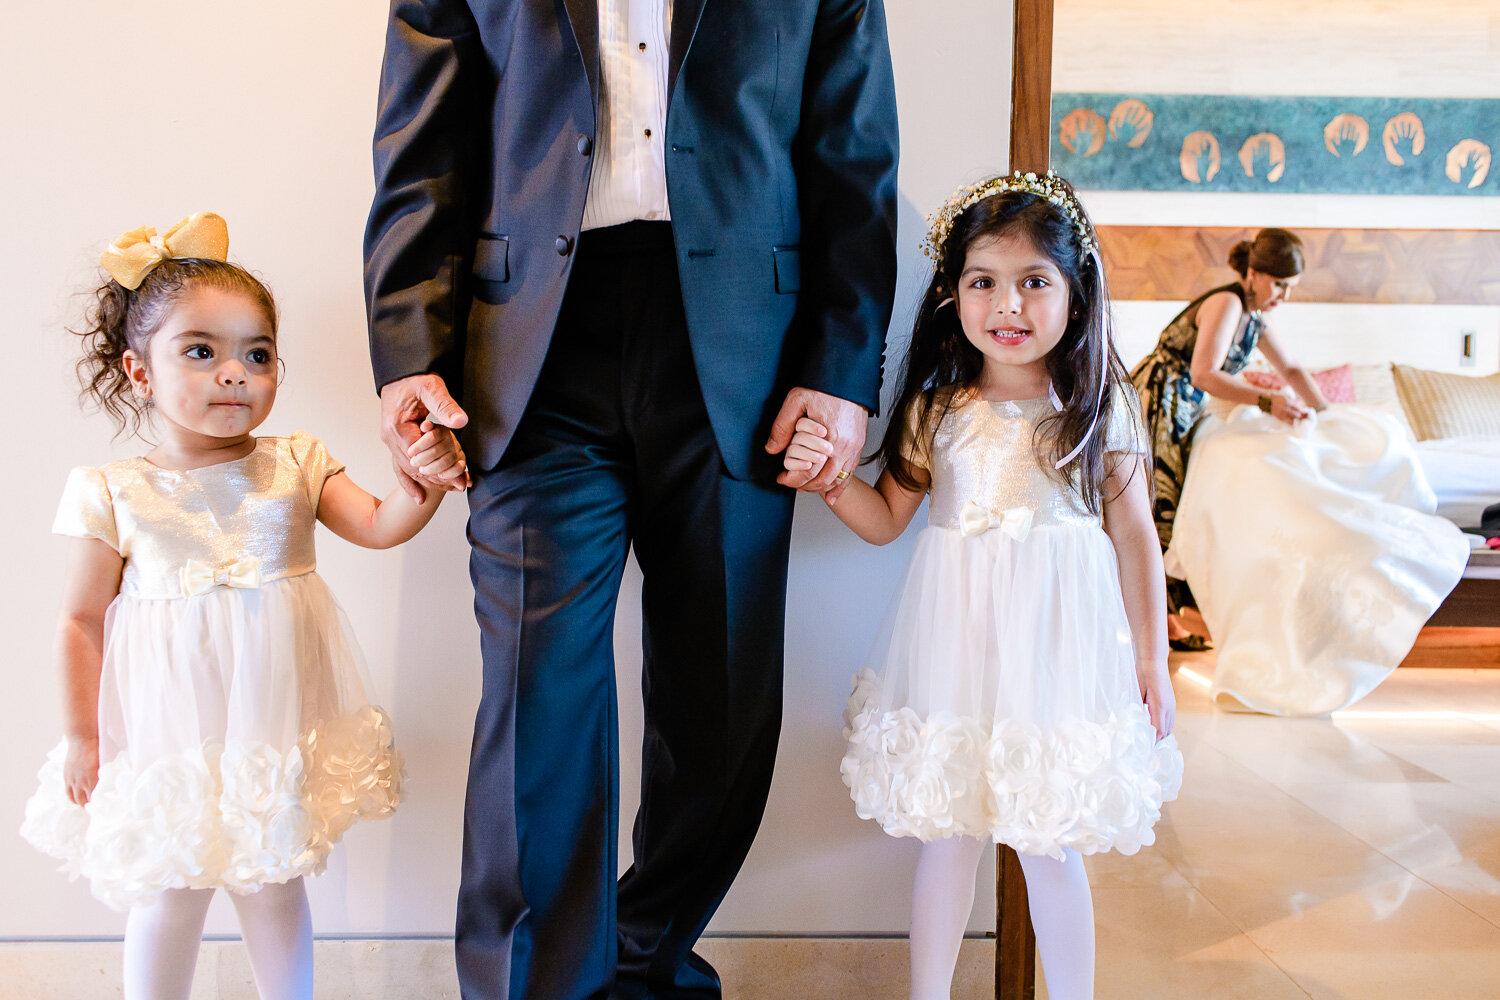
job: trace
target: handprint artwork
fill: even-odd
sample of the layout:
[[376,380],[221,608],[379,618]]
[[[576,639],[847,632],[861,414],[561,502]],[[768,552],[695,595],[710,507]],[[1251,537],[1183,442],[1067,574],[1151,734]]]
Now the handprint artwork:
[[1079,153],[1086,157],[1094,155],[1102,148],[1106,135],[1106,123],[1102,116],[1088,108],[1076,108],[1061,121],[1059,128],[1059,140],[1070,152]]
[[1218,140],[1208,131],[1194,131],[1185,138],[1179,158],[1182,177],[1195,184],[1202,184],[1210,182],[1218,172],[1221,165],[1221,155]]
[[1366,147],[1369,136],[1369,125],[1365,119],[1352,113],[1341,113],[1328,122],[1323,133],[1325,146],[1334,157],[1341,158],[1344,152],[1348,152],[1351,157],[1359,155]]
[[1500,96],[1482,99],[1381,97],[1062,92],[1053,94],[1054,148],[1059,166],[1079,188],[1118,191],[1189,191],[1468,196],[1500,196],[1500,172],[1489,169],[1500,138],[1493,125],[1500,120]]
[[1151,131],[1154,121],[1154,116],[1148,105],[1137,99],[1131,98],[1120,102],[1113,110],[1108,122],[1108,133],[1111,140],[1124,141],[1129,148],[1138,148],[1144,144]]
[[1282,139],[1273,133],[1263,132],[1252,136],[1242,145],[1238,157],[1246,175],[1252,178],[1263,177],[1266,181],[1274,183],[1280,180],[1285,170],[1285,148]]
[[1469,138],[1461,141],[1450,150],[1446,157],[1445,170],[1446,176],[1452,181],[1470,189],[1476,188],[1483,183],[1488,174],[1491,160],[1491,151],[1489,146],[1475,139]]
[[1413,157],[1420,155],[1425,145],[1425,133],[1422,121],[1415,113],[1403,112],[1388,120],[1383,131],[1383,144],[1387,160],[1398,167],[1404,164],[1405,160],[1400,151],[1401,145],[1406,145],[1408,150],[1407,155]]

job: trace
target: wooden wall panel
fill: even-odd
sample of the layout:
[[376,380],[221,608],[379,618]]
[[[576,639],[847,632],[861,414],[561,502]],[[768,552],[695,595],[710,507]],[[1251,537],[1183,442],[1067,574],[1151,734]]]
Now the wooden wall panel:
[[[1500,230],[1297,229],[1307,248],[1307,267],[1294,295],[1301,302],[1500,305]],[[1226,283],[1237,276],[1226,264],[1229,249],[1241,239],[1252,239],[1257,230],[1224,227],[1136,226],[1100,226],[1098,235],[1114,300],[1187,300],[1216,284]]]

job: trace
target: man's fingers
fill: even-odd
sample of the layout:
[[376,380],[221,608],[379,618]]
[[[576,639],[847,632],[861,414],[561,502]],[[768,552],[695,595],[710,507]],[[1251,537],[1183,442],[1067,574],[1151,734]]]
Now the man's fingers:
[[418,388],[418,398],[437,423],[450,428],[461,428],[468,423],[468,416],[447,391],[440,381],[421,384]]
[[794,432],[796,422],[800,412],[789,394],[773,423],[770,434],[765,446],[766,451],[773,454],[782,451],[789,442]]
[[398,487],[416,502],[421,503],[425,497],[425,492],[413,476],[397,461],[393,460],[393,468],[396,478]]

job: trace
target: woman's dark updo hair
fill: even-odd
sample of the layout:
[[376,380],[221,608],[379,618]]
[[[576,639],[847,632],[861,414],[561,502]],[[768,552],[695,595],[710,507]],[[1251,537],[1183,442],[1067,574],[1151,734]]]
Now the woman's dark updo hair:
[[149,362],[149,342],[185,291],[203,287],[244,294],[260,307],[274,335],[278,326],[277,308],[266,284],[237,264],[206,259],[184,258],[165,260],[149,272],[138,288],[131,291],[110,278],[97,291],[94,302],[86,312],[84,328],[71,331],[83,339],[84,355],[76,366],[82,389],[79,398],[91,400],[118,425],[117,435],[137,432],[140,427],[144,404],[136,397],[122,363],[128,349]]
[[[1114,348],[1110,332],[1109,292],[1098,251],[1084,248],[1077,228],[1066,212],[1044,198],[1025,190],[1009,190],[983,199],[957,215],[940,250],[942,256],[919,307],[890,420],[878,454],[897,482],[909,490],[920,488],[905,460],[909,414],[917,427],[935,427],[952,404],[954,393],[939,393],[940,388],[977,386],[985,357],[964,335],[955,300],[968,253],[978,244],[1008,237],[1024,237],[1055,264],[1068,284],[1070,316],[1062,338],[1045,359],[1050,379],[1063,408],[1039,422],[1033,444],[1038,461],[1051,475],[1075,489],[1090,511],[1101,512],[1101,488],[1110,471],[1106,466],[1106,438],[1113,408],[1135,392],[1117,393],[1114,388],[1129,378]],[[1061,471],[1053,465],[1075,448],[1093,425],[1095,429],[1081,452]],[[1067,188],[1082,224],[1092,233],[1093,229],[1071,189]]]
[[1274,277],[1283,279],[1300,275],[1304,269],[1304,246],[1299,236],[1289,230],[1278,228],[1267,228],[1259,231],[1253,242],[1248,240],[1239,241],[1230,251],[1227,264],[1243,278],[1251,268]]

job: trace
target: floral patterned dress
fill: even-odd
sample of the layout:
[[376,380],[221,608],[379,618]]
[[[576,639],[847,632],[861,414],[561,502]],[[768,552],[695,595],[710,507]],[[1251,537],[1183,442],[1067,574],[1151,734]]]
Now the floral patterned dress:
[[173,472],[137,458],[72,471],[53,529],[60,534],[103,540],[125,558],[120,593],[107,612],[99,698],[100,777],[87,807],[69,803],[63,783],[66,741],[53,750],[39,774],[39,788],[27,805],[22,834],[33,846],[64,861],[63,872],[89,879],[94,895],[117,909],[150,903],[166,888],[226,888],[240,893],[322,871],[332,846],[356,819],[388,816],[400,798],[404,773],[387,715],[368,701],[360,657],[340,608],[315,570],[313,539],[317,507],[325,479],[343,469],[312,436],[300,433],[288,438],[261,438],[245,458],[199,469]]
[[[1197,319],[1202,303],[1219,292],[1232,291],[1245,305],[1245,291],[1239,283],[1234,283],[1205,292],[1181,311],[1163,332],[1155,349],[1134,367],[1130,377],[1139,394],[1153,454],[1154,517],[1163,553],[1170,546],[1174,521],[1194,435],[1203,418],[1207,394],[1192,383],[1190,371],[1198,334]],[[1220,370],[1235,375],[1247,366],[1264,328],[1261,313],[1246,311],[1238,334],[1233,339]],[[1183,606],[1194,606],[1185,581],[1168,579],[1169,610],[1175,612]]]
[[[1038,465],[1031,446],[1037,424],[1053,411],[1048,398],[1002,402],[956,398],[934,427],[908,426],[908,462],[930,473],[929,522],[917,539],[905,578],[875,648],[872,665],[857,675],[845,715],[847,748],[840,768],[860,816],[877,821],[888,834],[931,840],[958,835],[985,837],[1027,853],[1060,856],[1067,847],[1086,854],[1113,848],[1129,854],[1152,841],[1163,802],[1177,795],[1183,764],[1173,736],[1158,742],[1140,695],[1113,545],[1096,515]],[[1143,438],[1127,400],[1119,400],[1107,439],[1111,451],[1144,451]]]

